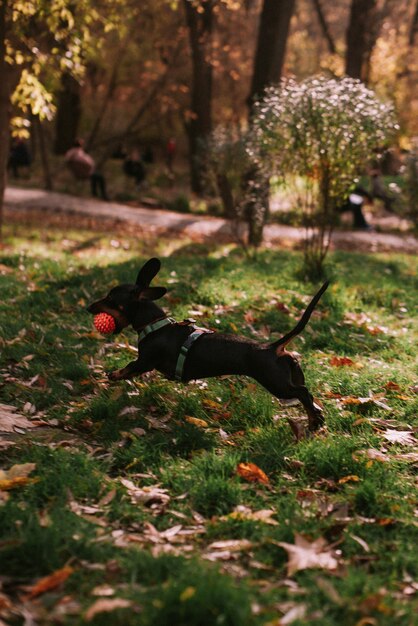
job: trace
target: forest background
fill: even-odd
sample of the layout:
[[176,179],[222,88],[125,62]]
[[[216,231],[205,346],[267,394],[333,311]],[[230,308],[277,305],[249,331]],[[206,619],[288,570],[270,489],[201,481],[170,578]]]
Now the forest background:
[[418,2],[414,0],[337,0],[331,4],[323,0],[203,0],[199,1],[145,0],[139,4],[128,0],[83,0],[75,4],[64,0],[38,2],[2,2],[0,10],[0,66],[2,78],[0,92],[0,170],[5,171],[7,163],[10,122],[14,133],[30,138],[31,151],[42,165],[44,187],[52,188],[62,156],[78,136],[82,136],[101,169],[122,150],[151,148],[157,159],[164,159],[167,142],[171,136],[176,140],[176,157],[189,159],[191,189],[200,194],[206,189],[201,159],[196,158],[200,144],[220,125],[238,129],[247,123],[253,101],[268,85],[286,77],[302,79],[319,73],[338,78],[344,75],[359,79],[376,91],[379,97],[394,101],[401,126],[400,147],[411,148],[411,138],[418,134],[418,57],[416,53],[418,26]]

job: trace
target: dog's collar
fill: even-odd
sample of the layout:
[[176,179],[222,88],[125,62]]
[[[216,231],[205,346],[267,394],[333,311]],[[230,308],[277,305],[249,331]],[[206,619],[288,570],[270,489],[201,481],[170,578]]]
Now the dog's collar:
[[169,324],[174,324],[177,322],[172,318],[167,318],[161,319],[149,324],[143,329],[139,335],[139,341],[145,338],[149,334],[158,330]]

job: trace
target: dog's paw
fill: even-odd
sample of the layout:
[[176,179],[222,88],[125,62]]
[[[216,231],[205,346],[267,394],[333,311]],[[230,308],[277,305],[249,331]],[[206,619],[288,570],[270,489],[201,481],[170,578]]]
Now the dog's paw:
[[120,370],[115,370],[110,372],[106,375],[108,375],[108,379],[112,381],[117,381],[121,379]]
[[312,433],[318,430],[325,425],[325,420],[322,411],[318,410],[317,409],[313,415],[309,415],[308,424],[309,429]]

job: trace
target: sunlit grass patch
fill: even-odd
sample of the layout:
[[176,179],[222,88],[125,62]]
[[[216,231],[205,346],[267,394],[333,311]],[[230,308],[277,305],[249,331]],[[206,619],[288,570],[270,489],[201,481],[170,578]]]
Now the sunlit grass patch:
[[[274,624],[294,606],[304,606],[300,624],[357,626],[364,618],[386,626],[398,623],[413,626],[415,594],[402,591],[416,579],[416,439],[418,401],[416,371],[416,259],[392,255],[367,256],[337,252],[330,259],[333,281],[305,332],[292,345],[300,354],[309,389],[324,407],[327,429],[309,439],[296,440],[287,419],[306,427],[304,408],[283,406],[249,377],[225,377],[180,385],[153,372],[133,381],[110,383],[105,373],[134,359],[137,337],[131,329],[116,337],[98,337],[85,306],[119,282],[132,281],[146,257],[167,253],[157,282],[170,288],[161,305],[177,319],[196,316],[197,323],[263,341],[276,338],[293,326],[318,285],[301,282],[297,276],[298,253],[264,249],[252,260],[235,247],[221,252],[196,245],[170,248],[120,237],[118,247],[107,234],[66,233],[67,243],[60,245],[60,234],[52,232],[47,236],[23,231],[10,237],[0,256],[0,397],[37,427],[6,434],[15,445],[0,450],[0,562],[8,577],[2,592],[15,601],[22,587],[67,566],[74,570],[62,586],[41,595],[37,601],[43,615],[70,626],[100,597],[123,598],[128,606],[95,616],[91,623],[133,624]],[[305,569],[288,576],[288,555],[282,543],[293,545],[298,535],[310,542],[321,539],[337,550],[338,570]],[[27,480],[5,483],[14,465],[35,464]],[[76,616],[59,613],[66,596],[80,604]],[[254,464],[258,471],[249,479],[238,472],[239,464]],[[407,434],[399,443],[385,438],[388,430]],[[104,585],[109,596],[98,596]]]

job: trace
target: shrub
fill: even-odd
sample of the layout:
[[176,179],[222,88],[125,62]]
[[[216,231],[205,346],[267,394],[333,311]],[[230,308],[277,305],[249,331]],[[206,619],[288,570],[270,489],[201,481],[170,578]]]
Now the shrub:
[[287,180],[298,180],[297,204],[302,213],[306,233],[304,251],[305,268],[313,275],[322,273],[323,264],[329,247],[338,207],[343,203],[356,177],[372,154],[374,149],[385,144],[390,136],[397,128],[392,106],[379,101],[373,92],[357,80],[349,78],[339,80],[316,76],[299,83],[293,80],[283,81],[279,86],[269,88],[262,99],[255,106],[251,137],[248,147],[250,157],[270,174],[274,172]]

